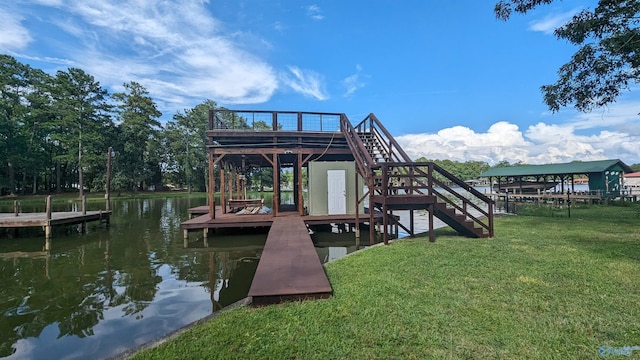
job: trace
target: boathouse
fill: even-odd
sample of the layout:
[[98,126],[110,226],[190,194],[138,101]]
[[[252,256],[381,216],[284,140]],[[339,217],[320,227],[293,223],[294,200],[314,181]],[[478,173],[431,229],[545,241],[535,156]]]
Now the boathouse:
[[[439,218],[463,235],[471,237],[493,237],[493,216],[492,200],[432,162],[417,163],[412,161],[373,113],[353,126],[345,114],[337,113],[211,109],[209,115],[208,145],[209,157],[209,204],[204,215],[185,222],[181,225],[185,231],[206,230],[227,227],[270,226],[271,220],[282,212],[296,211],[307,224],[342,223],[354,228],[359,238],[361,225],[369,230],[369,242],[373,244],[378,233],[387,242],[394,227],[398,227],[411,236],[415,235],[413,220],[415,210],[425,209],[430,215],[430,240],[433,241],[433,216]],[[255,205],[260,199],[246,199],[246,174],[250,171],[260,171],[268,168],[273,178],[273,203],[265,205],[271,208],[271,213],[242,216],[234,214],[236,210],[246,204]],[[281,169],[289,169],[293,174],[293,204],[281,203]],[[393,211],[409,210],[409,224],[400,223]],[[214,190],[220,193],[219,204],[215,203]],[[308,188],[308,198],[303,190]]]
[[[333,224],[346,231],[354,231],[357,245],[360,240],[360,229],[367,229],[370,245],[380,238],[386,245],[391,236],[397,236],[399,229],[411,236],[415,235],[414,212],[421,209],[428,213],[429,240],[434,241],[434,217],[441,219],[461,235],[476,238],[493,236],[493,203],[491,199],[432,162],[413,162],[373,113],[353,126],[345,114],[331,113],[277,111],[248,111],[211,109],[209,113],[208,148],[208,206],[190,209],[192,215],[201,215],[182,223],[185,245],[190,231],[202,231],[206,242],[209,231],[222,228],[270,227],[269,234],[249,292],[255,306],[288,300],[329,297],[332,291],[312,242],[308,227]],[[247,198],[247,173],[268,172],[273,180],[273,201],[266,204],[263,199]],[[283,190],[293,190],[293,201],[283,201]],[[408,222],[401,222],[395,212],[408,212]],[[281,174],[286,173],[293,176],[293,184],[282,181]],[[218,191],[220,195],[217,203],[215,195]]]
[[495,191],[522,194],[550,191],[563,193],[567,191],[575,192],[576,178],[588,178],[589,193],[600,198],[612,198],[619,197],[623,188],[623,174],[632,172],[631,168],[617,158],[612,160],[590,161],[579,161],[568,163],[562,163],[539,165],[523,165],[495,168],[491,168],[479,176],[488,177]]

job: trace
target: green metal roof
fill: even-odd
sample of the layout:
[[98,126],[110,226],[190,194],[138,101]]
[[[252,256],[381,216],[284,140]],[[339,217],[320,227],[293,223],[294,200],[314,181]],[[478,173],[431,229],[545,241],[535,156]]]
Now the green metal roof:
[[520,176],[534,176],[557,175],[600,173],[609,170],[617,165],[621,169],[626,173],[633,172],[631,168],[618,159],[611,160],[591,161],[540,165],[529,165],[492,168],[481,174],[480,177],[494,177],[505,176],[509,177]]

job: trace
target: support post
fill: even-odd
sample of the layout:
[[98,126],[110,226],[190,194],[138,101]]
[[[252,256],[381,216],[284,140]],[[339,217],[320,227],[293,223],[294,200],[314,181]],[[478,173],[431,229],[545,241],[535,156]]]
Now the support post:
[[45,239],[46,241],[45,246],[45,250],[48,251],[50,250],[51,228],[51,195],[48,195],[46,199],[46,213],[45,234]]
[[410,227],[411,237],[413,237],[415,236],[414,219],[414,211],[412,208],[410,211]]
[[106,176],[105,195],[105,205],[106,211],[110,211],[110,195],[111,173],[111,163],[112,147],[108,147]]
[[225,181],[226,163],[225,161],[221,161],[220,172],[220,197],[222,212],[224,214],[226,214],[226,187],[225,189],[226,184]]
[[188,231],[189,230],[185,229],[183,231],[183,247],[186,248],[188,247]]
[[[209,197],[209,218],[214,220],[215,216],[215,185],[213,157],[213,153],[210,152],[208,155],[208,167],[209,177],[208,181],[209,191],[208,195]],[[212,122],[211,118],[209,122]]]
[[[297,158],[297,167],[296,165],[297,173],[296,179],[297,185],[297,194],[296,194],[298,201],[298,211],[300,216],[304,215],[304,206],[303,187],[302,164],[302,154],[303,153],[299,152]],[[299,120],[299,126],[301,121]],[[299,116],[300,118],[300,113]]]
[[273,193],[274,191],[273,200],[274,204],[273,205],[273,215],[278,216],[280,201],[280,166],[278,156],[277,154],[273,154]]
[[86,195],[82,195],[81,206],[82,215],[86,215]]
[[229,200],[233,200],[234,199],[233,195],[234,191],[233,183],[234,171],[233,164],[231,163],[229,163],[228,169],[229,167],[228,178],[228,192]]
[[14,216],[19,216],[19,209],[20,205],[18,201],[16,200],[14,200]]
[[429,221],[429,241],[431,242],[435,242],[434,225],[434,205],[430,203],[428,211]]
[[374,211],[373,192],[374,190],[372,184],[368,187],[370,188],[369,193],[369,223],[370,241],[370,245],[374,245],[375,241],[375,226]]
[[355,230],[356,242],[357,246],[359,245],[360,235],[360,231],[359,210],[360,197],[359,186],[359,175],[357,171],[356,170],[355,179],[355,195],[356,193],[355,200]]

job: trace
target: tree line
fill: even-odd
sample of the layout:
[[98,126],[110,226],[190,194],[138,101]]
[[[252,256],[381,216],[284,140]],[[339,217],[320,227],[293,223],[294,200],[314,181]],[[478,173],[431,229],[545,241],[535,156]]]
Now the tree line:
[[0,194],[27,194],[61,192],[70,189],[100,191],[105,190],[107,149],[112,148],[112,190],[131,191],[158,188],[168,183],[200,190],[206,189],[206,132],[209,108],[216,107],[215,101],[207,100],[193,108],[178,112],[162,127],[159,120],[162,114],[144,86],[134,81],[123,84],[123,91],[110,94],[93,76],[76,67],[51,75],[23,63],[8,55],[0,55],[0,158],[4,160],[0,167]]
[[[0,160],[0,195],[51,193],[73,190],[81,193],[85,191],[105,191],[107,149],[112,148],[112,172],[111,189],[117,191],[132,191],[162,189],[168,184],[191,191],[207,191],[207,134],[209,109],[218,107],[214,101],[207,100],[192,108],[177,112],[163,127],[159,120],[162,114],[144,86],[134,81],[123,84],[123,91],[110,94],[93,76],[75,67],[51,75],[23,63],[8,55],[0,55]],[[486,163],[477,161],[460,162],[448,160],[434,160],[437,164],[463,180],[474,179],[491,167]],[[257,189],[274,186],[272,169],[258,169],[248,168],[247,175],[248,186]],[[235,118],[234,128],[251,127],[244,120]],[[506,166],[511,164],[502,162],[495,166]]]

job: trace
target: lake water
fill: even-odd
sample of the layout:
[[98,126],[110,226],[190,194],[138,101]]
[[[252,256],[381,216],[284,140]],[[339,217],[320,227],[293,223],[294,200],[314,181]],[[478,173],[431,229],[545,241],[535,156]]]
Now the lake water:
[[[43,253],[44,235],[40,230],[21,231],[18,237],[3,230],[0,236],[0,357],[10,359],[97,359],[113,356],[167,334],[246,297],[267,236],[266,232],[213,235],[205,246],[200,233],[191,233],[188,245],[184,247],[180,223],[187,219],[187,208],[206,204],[206,199],[170,199],[114,201],[110,230],[96,223],[88,224],[88,234],[79,234],[76,227],[54,228],[51,252]],[[317,248],[321,260],[328,261],[356,250],[353,234],[323,234],[316,240],[322,246]],[[73,209],[77,203],[55,207],[56,211]],[[98,210],[101,204],[90,204],[88,210]],[[36,207],[24,211],[44,211]]]

